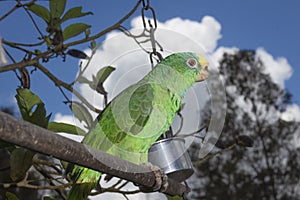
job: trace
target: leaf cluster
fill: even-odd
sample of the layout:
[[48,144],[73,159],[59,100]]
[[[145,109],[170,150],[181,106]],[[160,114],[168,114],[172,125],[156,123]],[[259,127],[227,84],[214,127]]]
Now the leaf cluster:
[[84,16],[94,14],[91,12],[82,12],[82,6],[71,8],[66,11],[66,0],[58,0],[60,1],[53,0],[49,0],[49,10],[45,7],[37,4],[33,4],[28,7],[28,11],[29,10],[43,20],[44,20],[47,25],[46,31],[51,35],[45,37],[48,45],[52,45],[52,44],[56,45],[61,43],[86,31],[87,37],[90,31],[87,30],[92,26],[84,23],[74,23],[69,25],[62,30],[62,24],[69,20],[79,18]]

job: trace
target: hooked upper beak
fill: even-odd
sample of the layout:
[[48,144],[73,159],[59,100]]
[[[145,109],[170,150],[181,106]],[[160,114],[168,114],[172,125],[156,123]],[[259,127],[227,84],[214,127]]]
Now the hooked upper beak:
[[203,67],[203,68],[200,73],[196,80],[196,82],[200,82],[205,80],[209,77],[208,66],[207,66]]
[[196,80],[196,82],[200,82],[203,81],[209,77],[208,67],[209,65],[208,61],[200,54],[197,54],[200,65],[203,66],[199,75]]

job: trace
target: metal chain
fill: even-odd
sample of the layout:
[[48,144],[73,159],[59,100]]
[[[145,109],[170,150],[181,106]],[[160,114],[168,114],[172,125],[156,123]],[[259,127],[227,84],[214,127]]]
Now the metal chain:
[[[142,0],[142,6],[143,6],[141,11],[142,15],[142,20],[144,29],[143,29],[142,33],[141,33],[137,35],[132,34],[130,31],[123,26],[120,26],[118,29],[123,32],[126,36],[133,38],[134,40],[139,46],[142,50],[149,54],[152,70],[154,67],[154,59],[158,63],[163,60],[162,54],[158,52],[156,46],[158,46],[160,51],[163,51],[163,48],[155,38],[155,32],[157,28],[157,20],[156,15],[154,9],[150,4],[150,0]],[[149,51],[145,48],[144,48],[142,44],[148,43],[149,41],[151,45],[151,51]],[[145,16],[146,12],[150,12],[150,18],[152,18],[152,20],[148,19],[147,21]]]
[[[155,12],[153,8],[150,4],[150,0],[143,0],[142,2],[143,6],[142,11],[142,19],[144,28],[144,32],[148,32],[149,34],[152,50],[153,51],[149,53],[151,65],[151,66],[153,70],[154,65],[153,58],[154,60],[156,55],[157,57],[156,61],[157,60],[159,62],[163,59],[162,55],[156,50],[156,44],[158,44],[162,52],[163,50],[163,49],[161,45],[156,41],[155,36],[155,32],[157,28],[157,21]],[[148,26],[147,26],[145,14],[145,11],[150,11],[152,18],[153,18],[154,26],[152,24],[150,19],[148,19]]]

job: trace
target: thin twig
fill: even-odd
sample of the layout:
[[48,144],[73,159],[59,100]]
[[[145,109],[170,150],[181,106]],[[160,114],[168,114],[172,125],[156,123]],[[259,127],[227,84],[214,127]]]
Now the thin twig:
[[192,136],[197,137],[203,139],[204,139],[204,135],[203,137],[199,136],[195,136],[195,135],[200,133],[205,129],[207,128],[207,125],[203,125],[201,128],[191,133],[179,135],[176,137],[182,137],[183,138]]
[[181,132],[181,131],[183,127],[184,119],[182,115],[181,111],[176,114],[179,116],[180,120],[180,124],[179,128],[175,134],[173,135],[176,136]]
[[[13,57],[3,45],[3,48],[5,53],[13,63],[16,63],[15,59]],[[2,39],[2,41],[3,41],[3,40]]]
[[39,60],[39,59],[44,58],[49,58],[54,53],[50,50],[48,50],[38,55],[32,59],[30,60],[23,60],[17,63],[9,64],[2,67],[0,67],[0,73],[13,70],[24,67],[29,66],[33,66],[37,64]]
[[38,63],[38,64],[35,65],[38,69],[42,71],[48,78],[52,80],[57,87],[61,86],[63,87],[74,94],[77,97],[90,109],[95,112],[100,113],[101,111],[101,110],[96,108],[91,104],[75,89],[70,85],[62,81],[55,76],[47,69],[42,65]]
[[97,46],[97,47],[93,49],[91,54],[87,62],[83,68],[82,70],[82,61],[80,64],[80,70],[77,76],[74,81],[71,82],[70,85],[74,85],[83,74],[86,70],[88,66],[89,66],[91,61],[97,50],[100,45]]
[[27,3],[22,5],[22,3],[21,5],[19,1],[14,7],[1,17],[0,16],[0,21],[1,21],[7,17],[11,14],[17,9],[23,6],[29,6],[35,2],[37,0],[33,0]]
[[70,100],[61,87],[62,86],[57,86],[66,100],[68,102],[72,102]]
[[122,192],[122,194],[126,200],[130,200],[129,199],[126,195],[127,194],[123,194]]
[[5,40],[2,40],[3,44],[7,45],[13,48],[20,50],[29,54],[33,54],[34,53],[30,51],[17,45],[14,43],[9,42]]
[[8,41],[4,39],[2,39],[3,44],[6,44],[10,46],[20,46],[33,47],[42,45],[42,44],[46,42],[43,40],[37,43],[32,44],[28,44],[13,42]]
[[44,37],[43,34],[39,28],[39,27],[35,21],[33,17],[26,7],[27,6],[22,5],[24,6],[22,6],[25,11],[33,23],[36,29],[40,35],[42,39]]
[[[41,167],[37,165],[33,165],[36,170],[44,177],[45,177],[48,183],[52,186],[57,186],[53,183],[52,179],[53,181],[53,177],[49,174],[45,173]],[[66,196],[62,190],[62,188],[56,188],[58,189],[54,189],[57,193],[59,195],[65,199],[66,197]],[[72,183],[71,181],[70,183]]]
[[229,146],[214,153],[206,155],[203,159],[193,162],[193,166],[195,167],[199,167],[200,166],[205,162],[211,158],[219,154],[221,154],[232,149],[238,145],[235,143],[231,144],[233,145],[229,145]]

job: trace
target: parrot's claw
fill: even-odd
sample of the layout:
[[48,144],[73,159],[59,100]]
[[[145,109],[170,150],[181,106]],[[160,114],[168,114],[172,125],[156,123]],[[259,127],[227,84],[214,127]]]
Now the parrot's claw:
[[168,177],[161,168],[152,164],[148,162],[149,163],[142,163],[141,165],[145,167],[150,169],[154,174],[155,176],[155,185],[151,188],[146,187],[142,186],[139,186],[140,190],[143,192],[156,192],[154,191],[164,192],[167,190],[168,184]]

